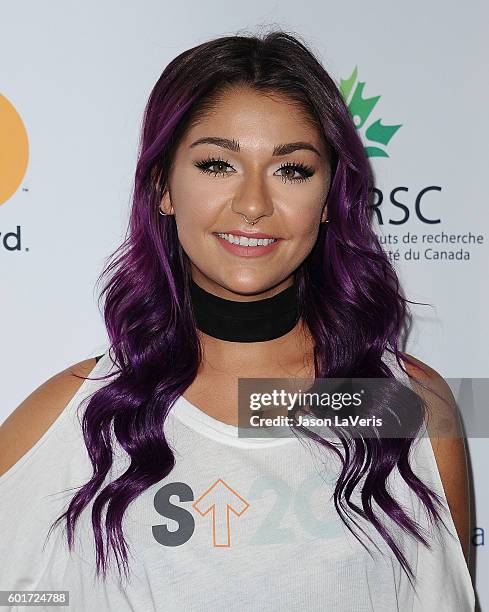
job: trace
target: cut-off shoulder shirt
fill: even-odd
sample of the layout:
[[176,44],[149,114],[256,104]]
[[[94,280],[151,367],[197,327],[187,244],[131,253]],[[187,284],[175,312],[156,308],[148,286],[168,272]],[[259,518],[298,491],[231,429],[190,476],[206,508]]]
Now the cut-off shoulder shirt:
[[[335,509],[332,495],[338,471],[337,459],[312,443],[303,444],[293,435],[287,438],[238,438],[237,427],[216,420],[180,396],[170,410],[163,431],[175,455],[175,466],[169,475],[143,492],[128,506],[123,519],[123,532],[129,548],[129,582],[120,580],[114,556],[109,557],[108,579],[95,578],[95,552],[89,504],[76,525],[74,550],[69,553],[64,529],[56,528],[45,543],[48,527],[64,510],[77,489],[91,478],[92,470],[77,412],[80,402],[108,382],[85,380],[68,405],[36,444],[0,478],[1,517],[0,528],[0,590],[69,591],[69,611],[224,612],[251,610],[264,611],[409,612],[473,612],[476,598],[459,539],[449,510],[442,516],[452,532],[433,529],[419,500],[394,469],[389,480],[390,493],[419,524],[431,544],[431,550],[401,530],[384,514],[380,518],[396,537],[416,576],[415,593],[393,552],[369,523],[359,523],[381,550],[368,542],[369,553],[347,529]],[[447,502],[429,437],[425,434],[414,441],[411,457],[414,472]],[[131,461],[114,436],[114,462],[104,484],[123,473]],[[97,360],[90,377],[111,372],[114,365],[108,349]],[[383,358],[404,384],[411,384],[389,352]],[[10,610],[28,610],[22,605],[11,605]]]

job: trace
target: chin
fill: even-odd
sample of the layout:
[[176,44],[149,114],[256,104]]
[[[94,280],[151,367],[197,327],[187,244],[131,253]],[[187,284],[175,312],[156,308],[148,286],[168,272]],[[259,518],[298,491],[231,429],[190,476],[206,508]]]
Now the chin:
[[257,278],[237,279],[232,281],[228,278],[225,284],[222,284],[223,288],[238,295],[245,296],[255,296],[266,297],[261,295],[267,293],[271,292],[270,296],[278,292],[278,286],[282,281],[274,279],[269,279]]

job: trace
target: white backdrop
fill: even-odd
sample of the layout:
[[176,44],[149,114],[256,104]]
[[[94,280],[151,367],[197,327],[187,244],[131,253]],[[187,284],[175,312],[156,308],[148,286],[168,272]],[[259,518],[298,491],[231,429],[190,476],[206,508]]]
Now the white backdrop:
[[[408,2],[306,2],[254,0],[230,5],[217,1],[168,3],[148,0],[137,2],[53,1],[1,3],[0,72],[0,164],[1,366],[2,420],[39,384],[71,363],[101,353],[107,341],[103,320],[97,308],[94,284],[106,257],[121,242],[126,227],[142,112],[150,90],[167,63],[185,49],[217,36],[258,31],[276,26],[300,35],[313,47],[338,85],[357,69],[348,98],[380,96],[368,117],[356,121],[366,146],[379,146],[385,156],[372,158],[382,199],[382,225],[377,226],[400,274],[408,298],[433,305],[412,307],[415,319],[407,350],[447,377],[488,377],[488,218],[486,196],[488,125],[487,51],[489,4],[474,0],[465,5],[454,1]],[[469,439],[475,489],[477,534],[472,547],[477,559],[476,581],[481,610],[489,610],[489,558],[483,536],[489,513],[489,492],[483,464],[489,459],[487,438]],[[439,244],[423,242],[423,234],[474,234],[476,244]],[[374,143],[370,127],[380,119],[383,125],[401,125],[388,141]],[[442,251],[455,259],[434,259],[434,252]],[[407,259],[409,249],[419,252],[419,260]],[[417,244],[404,242],[416,234]]]

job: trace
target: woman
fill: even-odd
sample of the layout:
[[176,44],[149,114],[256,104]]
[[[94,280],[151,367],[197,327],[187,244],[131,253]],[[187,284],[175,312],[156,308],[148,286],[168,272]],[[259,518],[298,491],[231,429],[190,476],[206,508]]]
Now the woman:
[[[372,229],[369,195],[373,182],[367,157],[338,89],[314,55],[298,38],[279,31],[264,36],[225,36],[185,51],[169,64],[154,87],[145,112],[128,237],[104,272],[110,277],[102,292],[110,346],[96,363],[91,358],[53,377],[27,398],[2,426],[2,498],[7,501],[2,522],[2,553],[10,561],[1,579],[1,589],[67,589],[74,610],[297,610],[474,610],[474,595],[468,570],[468,504],[465,454],[462,436],[429,439],[423,418],[430,412],[457,427],[449,388],[436,371],[398,349],[408,310],[395,274]],[[237,435],[238,378],[328,378],[378,377],[387,383],[375,407],[387,419],[389,407],[402,416],[409,395],[413,436],[382,438],[334,428],[335,442],[297,425],[304,437],[247,439]]]

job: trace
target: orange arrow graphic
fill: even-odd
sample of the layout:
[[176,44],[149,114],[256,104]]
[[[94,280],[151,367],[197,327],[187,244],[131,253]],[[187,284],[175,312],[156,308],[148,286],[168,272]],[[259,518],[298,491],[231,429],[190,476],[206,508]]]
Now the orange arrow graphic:
[[215,483],[196,500],[192,505],[201,516],[205,516],[212,510],[213,542],[213,547],[230,547],[230,515],[232,511],[237,516],[241,516],[248,508],[251,505],[245,500],[233,489],[220,478]]

